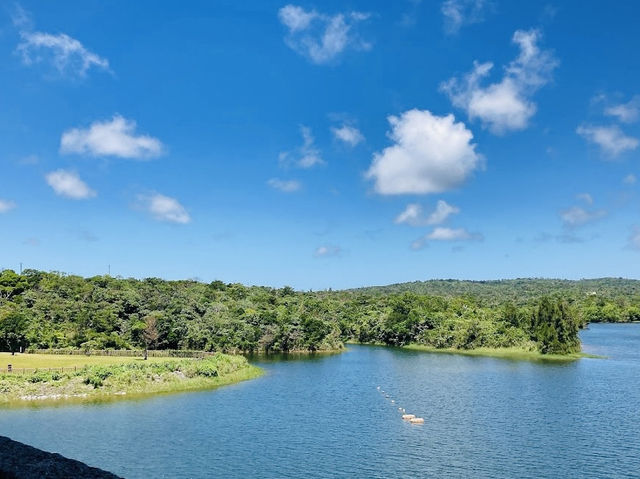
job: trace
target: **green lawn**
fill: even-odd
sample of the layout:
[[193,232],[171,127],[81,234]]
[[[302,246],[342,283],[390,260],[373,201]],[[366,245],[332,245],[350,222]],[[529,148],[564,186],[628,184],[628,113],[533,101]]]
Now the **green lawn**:
[[[6,369],[8,364],[11,364],[14,369],[21,368],[41,368],[80,367],[88,365],[105,365],[126,363],[134,361],[144,361],[142,357],[138,358],[132,357],[100,356],[72,355],[42,354],[21,354],[17,353],[12,356],[11,353],[0,352],[0,369]],[[175,359],[174,358],[150,357],[146,362],[162,362]]]

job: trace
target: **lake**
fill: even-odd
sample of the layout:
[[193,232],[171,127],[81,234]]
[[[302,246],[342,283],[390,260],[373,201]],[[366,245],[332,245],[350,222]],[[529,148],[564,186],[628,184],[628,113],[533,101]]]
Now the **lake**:
[[[581,333],[584,351],[604,355],[609,359],[584,359],[569,363],[519,361],[406,351],[395,348],[352,346],[343,354],[296,360],[271,359],[258,362],[268,373],[259,379],[216,390],[100,404],[0,410],[0,435],[79,460],[129,478],[281,477],[376,477],[491,478],[502,477],[535,478],[640,478],[640,324],[616,325],[596,324]],[[425,419],[424,425],[410,425],[401,419],[398,406]]]

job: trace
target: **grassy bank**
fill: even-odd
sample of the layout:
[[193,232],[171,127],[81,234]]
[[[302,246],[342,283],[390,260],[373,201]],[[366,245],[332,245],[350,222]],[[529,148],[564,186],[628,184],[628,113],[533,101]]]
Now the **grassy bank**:
[[[55,368],[81,367],[95,365],[111,365],[143,361],[142,357],[138,358],[122,356],[123,357],[113,356],[63,355],[43,354],[22,354],[16,353],[14,356],[7,352],[0,352],[0,369],[5,369],[10,363],[14,369],[27,368],[36,368],[40,369]],[[177,359],[171,358],[153,357],[149,357],[148,362],[157,362],[172,361]]]
[[[73,356],[77,360],[109,360],[83,365],[76,370],[52,371],[43,370],[35,373],[19,374],[0,374],[0,404],[10,405],[20,403],[70,400],[89,401],[122,397],[187,391],[213,388],[255,378],[262,374],[262,370],[249,364],[245,357],[217,354],[205,359],[177,359],[155,358],[146,361],[127,358],[88,358]],[[37,364],[43,368],[55,366],[45,366],[46,362],[34,360],[30,354],[24,358],[32,362],[24,364]],[[48,355],[47,359],[65,359],[58,356],[53,358]],[[69,362],[66,367],[74,365]]]
[[537,351],[533,351],[515,347],[509,348],[481,348],[471,349],[437,348],[430,346],[415,344],[404,346],[404,349],[433,353],[456,354],[460,355],[488,357],[516,360],[543,361],[572,361],[583,358],[601,358],[603,357],[584,353],[575,353],[563,355],[557,354],[543,354]]

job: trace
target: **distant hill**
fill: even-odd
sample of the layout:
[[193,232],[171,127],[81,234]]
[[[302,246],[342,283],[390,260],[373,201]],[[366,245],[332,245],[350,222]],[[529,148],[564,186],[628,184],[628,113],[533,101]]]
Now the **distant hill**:
[[460,280],[453,279],[420,281],[393,284],[384,286],[375,286],[353,289],[348,291],[363,293],[383,295],[408,292],[438,296],[454,297],[459,296],[470,296],[488,302],[510,300],[516,303],[522,303],[539,296],[561,294],[565,297],[572,297],[576,299],[586,296],[593,295],[609,299],[626,296],[640,296],[640,280],[617,278],[604,278],[573,280],[530,278],[513,279],[480,281]]

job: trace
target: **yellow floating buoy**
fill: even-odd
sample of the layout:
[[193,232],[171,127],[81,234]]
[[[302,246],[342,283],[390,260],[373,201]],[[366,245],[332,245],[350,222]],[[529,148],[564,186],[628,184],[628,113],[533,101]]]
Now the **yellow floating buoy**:
[[411,414],[403,414],[402,417],[403,420],[411,420],[415,418],[415,415]]
[[424,419],[423,418],[413,417],[415,418],[411,418],[410,421],[413,424],[420,424],[424,423]]

